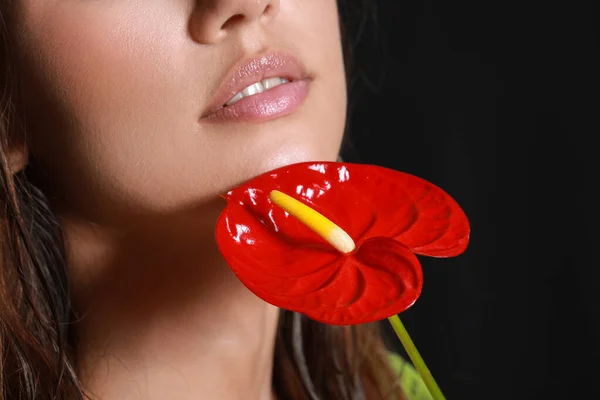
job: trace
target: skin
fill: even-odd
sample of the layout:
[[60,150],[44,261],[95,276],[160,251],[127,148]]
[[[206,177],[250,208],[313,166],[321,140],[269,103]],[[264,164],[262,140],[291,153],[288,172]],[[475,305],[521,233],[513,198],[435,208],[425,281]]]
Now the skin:
[[[66,237],[74,305],[78,316],[77,365],[86,389],[94,399],[273,399],[270,381],[278,310],[253,296],[232,274],[219,255],[213,237],[215,220],[225,204],[218,194],[258,174],[291,163],[310,160],[336,160],[345,122],[346,90],[335,0],[118,0],[16,0],[16,48],[25,83],[25,96],[20,106],[28,128],[27,146],[20,156],[34,163],[41,183],[61,219]],[[290,52],[302,62],[313,78],[306,101],[295,113],[269,122],[209,124],[200,120],[226,73],[237,60],[269,50]]]

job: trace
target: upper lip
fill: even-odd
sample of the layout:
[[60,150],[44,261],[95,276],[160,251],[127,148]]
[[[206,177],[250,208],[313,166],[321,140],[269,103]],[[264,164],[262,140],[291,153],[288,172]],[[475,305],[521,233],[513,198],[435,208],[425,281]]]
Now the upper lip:
[[221,108],[238,93],[249,86],[264,79],[275,77],[279,77],[294,81],[301,80],[307,78],[307,74],[304,67],[296,58],[289,54],[280,52],[265,53],[251,58],[241,59],[232,67],[223,80],[213,99],[209,104],[203,117]]

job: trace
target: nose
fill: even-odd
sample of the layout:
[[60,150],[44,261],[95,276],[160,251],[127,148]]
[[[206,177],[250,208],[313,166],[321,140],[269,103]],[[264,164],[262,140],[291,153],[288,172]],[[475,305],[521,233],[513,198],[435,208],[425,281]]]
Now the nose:
[[270,20],[279,12],[280,4],[280,0],[197,0],[193,13],[190,19],[190,34],[196,41],[202,44],[215,44],[224,39],[227,35],[243,26],[258,23],[266,23]]

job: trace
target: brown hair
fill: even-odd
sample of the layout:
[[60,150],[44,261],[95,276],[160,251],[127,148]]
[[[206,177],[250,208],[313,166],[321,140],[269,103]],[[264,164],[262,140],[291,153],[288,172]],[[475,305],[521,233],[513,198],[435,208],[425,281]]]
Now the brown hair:
[[[73,323],[64,246],[60,226],[43,194],[28,178],[31,166],[13,175],[10,169],[8,151],[17,139],[24,138],[24,124],[18,120],[15,97],[21,93],[14,56],[11,52],[8,26],[10,22],[5,0],[0,0],[0,65],[0,313],[0,400],[22,399],[26,400],[45,399],[76,400],[86,398],[76,374],[72,351]],[[356,399],[380,400],[405,398],[388,364],[387,351],[382,342],[378,324],[343,327],[329,326],[313,321],[302,315],[282,310],[279,323],[274,360],[273,385],[279,400]]]

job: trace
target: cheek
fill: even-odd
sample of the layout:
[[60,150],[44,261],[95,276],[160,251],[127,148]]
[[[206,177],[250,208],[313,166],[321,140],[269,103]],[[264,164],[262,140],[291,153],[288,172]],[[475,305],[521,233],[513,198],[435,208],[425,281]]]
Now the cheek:
[[[168,2],[152,2],[164,4],[137,10],[125,7],[133,2],[122,2],[123,6],[105,4],[93,6],[70,2],[64,9],[29,14],[27,42],[23,42],[20,47],[26,50],[25,58],[41,96],[31,96],[29,121],[33,122],[30,132],[31,153],[49,170],[68,197],[77,198],[79,203],[90,202],[90,197],[103,198],[102,204],[121,202],[153,203],[166,197],[157,194],[158,189],[172,194],[178,179],[188,167],[182,159],[182,149],[189,152],[191,146],[203,146],[202,139],[195,131],[202,93],[199,89],[200,83],[189,70],[189,53],[185,51],[181,31],[186,32],[184,11],[168,7]],[[205,60],[199,59],[194,63],[202,65]],[[157,21],[156,16],[170,15]],[[198,68],[196,77],[203,74]],[[202,159],[197,152],[196,162]]]

